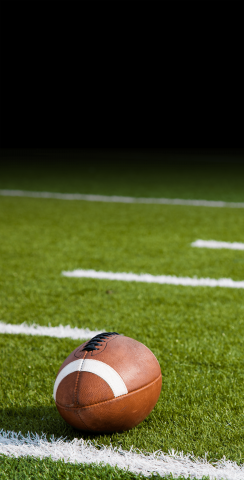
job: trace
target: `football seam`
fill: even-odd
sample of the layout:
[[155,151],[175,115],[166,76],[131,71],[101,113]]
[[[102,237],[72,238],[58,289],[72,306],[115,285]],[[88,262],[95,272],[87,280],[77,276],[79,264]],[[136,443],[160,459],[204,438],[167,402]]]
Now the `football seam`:
[[85,354],[83,358],[83,362],[82,362],[80,370],[76,373],[79,373],[77,374],[75,386],[74,391],[74,404],[77,404],[78,407],[78,393],[77,391],[79,379],[80,374],[82,370],[82,365],[83,367],[84,360],[88,352],[85,352]]
[[[85,350],[85,347],[82,348],[82,350],[80,350],[81,345],[75,350],[74,356],[77,358],[82,359],[82,358],[84,359],[86,357],[82,357],[83,353],[85,352],[87,355],[89,352]],[[116,336],[113,336],[113,337],[107,340],[105,340],[106,344],[103,348],[95,353],[92,350],[91,355],[92,357],[97,355],[103,352],[107,347],[107,345],[108,343],[116,338]],[[79,352],[81,352],[80,355],[76,355],[77,350]],[[89,342],[88,341],[83,344],[84,345],[85,345]]]
[[84,422],[85,427],[89,430],[89,428],[81,417],[79,413],[79,410],[77,409],[72,413],[75,413],[76,417],[77,415],[79,419],[83,424]]
[[75,405],[72,407],[64,406],[55,401],[56,405],[57,405],[61,408],[65,409],[67,411],[77,410],[75,409],[83,410],[89,408],[96,407],[94,406],[105,404],[124,397],[128,397],[128,396],[141,391],[142,390],[152,385],[157,382],[161,377],[162,379],[162,374],[160,374],[155,380],[148,384],[138,389],[131,392],[128,392],[127,394],[119,396],[120,397],[115,397],[112,399],[96,403],[96,404],[89,405],[85,406]]
[[106,344],[103,348],[102,347],[100,351],[99,348],[97,352],[95,351],[97,353],[94,353],[94,350],[91,354],[92,357],[98,355],[100,353],[104,352],[106,350],[107,346],[108,343],[116,338],[118,336],[114,335],[116,336],[113,336],[110,338],[106,340],[105,339]]

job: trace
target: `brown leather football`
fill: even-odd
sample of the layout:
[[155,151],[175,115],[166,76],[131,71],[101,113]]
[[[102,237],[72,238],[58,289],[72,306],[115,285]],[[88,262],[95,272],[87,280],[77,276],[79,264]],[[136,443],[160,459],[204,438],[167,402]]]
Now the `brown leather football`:
[[160,394],[162,382],[162,377],[159,364],[153,353],[143,344],[133,339],[114,332],[97,335],[74,350],[63,363],[56,377],[53,395],[59,412],[66,422],[74,427],[85,431],[100,432],[119,432],[133,428],[146,418],[155,406]]

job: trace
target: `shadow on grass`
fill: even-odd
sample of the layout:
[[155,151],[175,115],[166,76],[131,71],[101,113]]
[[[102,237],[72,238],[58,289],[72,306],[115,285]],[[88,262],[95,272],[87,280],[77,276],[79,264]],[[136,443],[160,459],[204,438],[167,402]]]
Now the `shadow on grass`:
[[55,406],[27,407],[21,408],[9,408],[0,410],[0,421],[1,429],[8,431],[20,432],[25,436],[28,432],[41,434],[44,433],[49,440],[53,434],[55,438],[64,437],[68,440],[72,440],[75,438],[82,438],[85,440],[98,440],[107,438],[108,444],[109,442],[110,435],[90,434],[74,428],[67,424],[59,414]]

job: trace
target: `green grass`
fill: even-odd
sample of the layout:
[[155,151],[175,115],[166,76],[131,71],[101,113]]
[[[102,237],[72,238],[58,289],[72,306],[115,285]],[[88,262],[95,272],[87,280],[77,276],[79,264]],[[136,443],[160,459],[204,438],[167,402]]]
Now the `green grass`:
[[[89,465],[79,465],[67,464],[62,461],[53,462],[51,459],[39,460],[41,459],[32,459],[31,457],[15,459],[3,456],[0,456],[0,468],[2,480],[57,480],[64,480],[68,479],[77,480],[139,480],[149,478],[142,475],[137,475],[127,471],[123,471],[117,468],[110,467],[109,465],[102,466],[93,464]],[[159,480],[171,480],[173,479],[172,475],[162,477],[162,476],[155,474],[152,479]],[[179,476],[177,480],[187,480],[185,477]],[[203,477],[203,480],[208,478]]]
[[[1,388],[0,409],[1,428],[24,433],[31,431],[50,435],[91,439],[95,444],[120,445],[125,449],[136,448],[146,451],[173,449],[202,456],[208,451],[208,461],[224,457],[243,464],[244,417],[244,291],[236,289],[189,287],[69,278],[61,276],[61,271],[79,268],[112,271],[220,278],[229,277],[238,280],[244,280],[244,251],[213,250],[192,248],[189,244],[198,238],[244,242],[243,210],[174,206],[113,204],[0,197],[0,320],[17,324],[24,322],[55,326],[60,324],[119,332],[132,337],[146,344],[158,358],[162,370],[163,384],[161,395],[156,407],[146,420],[131,431],[112,435],[89,435],[74,429],[66,424],[57,412],[52,396],[53,385],[57,371],[65,358],[80,343],[69,339],[7,335],[0,335],[1,367]],[[36,478],[45,474],[44,478],[89,478],[111,478],[135,478],[132,474],[116,473],[113,469],[63,464],[59,462],[8,459],[2,456],[3,470],[9,472],[9,478],[32,478],[36,469]],[[15,177],[15,188],[50,190],[54,185],[54,176],[46,180],[36,177],[36,186],[30,173],[30,179]],[[73,173],[73,183],[63,179],[56,191],[77,191],[78,184]],[[110,186],[112,193],[126,194],[133,186],[128,179],[128,187],[115,192],[116,186]],[[239,189],[224,200],[242,200]],[[109,193],[102,180],[95,193]],[[14,188],[9,175],[9,183],[1,184],[1,188]],[[172,196],[163,190],[155,193],[164,196]],[[144,194],[151,194],[149,188]]]
[[[220,458],[224,455],[238,461],[242,460],[244,392],[243,381],[244,304],[242,290],[181,287],[68,278],[60,276],[62,271],[79,267],[118,271],[148,272],[154,274],[167,274],[243,278],[243,252],[193,249],[189,243],[197,238],[209,238],[229,240],[243,240],[242,211],[178,207],[104,204],[47,200],[1,198],[1,231],[0,318],[6,322],[17,323],[59,324],[117,331],[143,342],[155,353],[161,365],[163,376],[163,387],[160,399],[154,411],[140,426],[125,434],[97,437],[105,444],[120,442],[124,448],[135,447],[150,451],[160,449],[167,452],[171,447],[203,456],[208,450],[210,458]],[[3,390],[1,419],[3,428],[25,432],[29,430],[72,437],[81,435],[65,424],[58,414],[52,398],[53,381],[60,365],[78,343],[71,340],[2,335],[1,340]]]

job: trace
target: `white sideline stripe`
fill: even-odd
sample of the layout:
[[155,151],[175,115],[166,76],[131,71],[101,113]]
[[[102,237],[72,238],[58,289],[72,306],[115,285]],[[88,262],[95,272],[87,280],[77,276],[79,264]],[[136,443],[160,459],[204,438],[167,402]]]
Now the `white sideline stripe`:
[[198,200],[183,199],[159,198],[133,197],[112,195],[112,196],[89,194],[79,194],[47,192],[38,192],[19,190],[14,190],[0,189],[0,196],[24,197],[41,198],[49,198],[65,200],[79,200],[95,202],[100,202],[125,203],[129,204],[133,203],[148,204],[155,204],[178,205],[196,206],[225,208],[244,208],[244,202],[230,202],[220,201]]
[[105,331],[105,330],[94,331],[90,331],[88,328],[84,329],[75,327],[73,328],[68,325],[66,326],[59,325],[58,327],[45,326],[41,326],[36,324],[29,326],[25,322],[17,325],[6,323],[0,321],[0,334],[21,334],[37,336],[46,336],[60,338],[70,338],[75,340],[86,339],[90,339],[94,336]]
[[79,269],[72,271],[63,271],[62,275],[68,277],[87,278],[113,280],[122,281],[132,282],[130,281],[149,283],[191,286],[223,287],[228,288],[244,288],[244,281],[235,281],[229,278],[211,279],[213,278],[198,278],[182,277],[162,275],[156,276],[149,274],[119,273],[107,272],[91,270],[86,270]]
[[184,478],[195,477],[201,480],[203,476],[209,476],[209,480],[244,480],[244,465],[239,466],[234,462],[225,459],[225,456],[219,461],[212,464],[208,462],[206,458],[197,458],[190,454],[185,455],[181,452],[178,452],[173,450],[168,454],[158,451],[151,454],[144,454],[132,449],[129,451],[123,450],[119,447],[105,446],[101,445],[98,450],[91,441],[75,438],[71,441],[65,441],[62,437],[55,440],[54,435],[49,442],[44,433],[40,436],[36,433],[29,433],[25,437],[20,433],[0,430],[0,453],[8,456],[12,456],[16,458],[30,456],[43,459],[51,456],[53,461],[57,461],[63,459],[65,463],[92,464],[108,464],[113,467],[117,466],[123,470],[129,468],[129,471],[138,474],[142,474],[148,477],[155,473],[164,476],[172,474],[174,478],[178,478],[181,474]]
[[71,373],[79,371],[89,372],[97,375],[107,382],[113,392],[115,397],[127,394],[128,392],[127,388],[123,380],[119,374],[110,366],[103,362],[97,360],[91,359],[80,360],[76,360],[72,362],[63,368],[57,377],[55,381],[53,393],[54,400],[56,401],[56,393],[59,385],[64,378]]
[[244,250],[244,243],[236,242],[225,242],[221,241],[209,240],[208,241],[199,239],[200,240],[197,240],[190,245],[193,247],[203,248],[218,249],[225,249],[240,250]]

